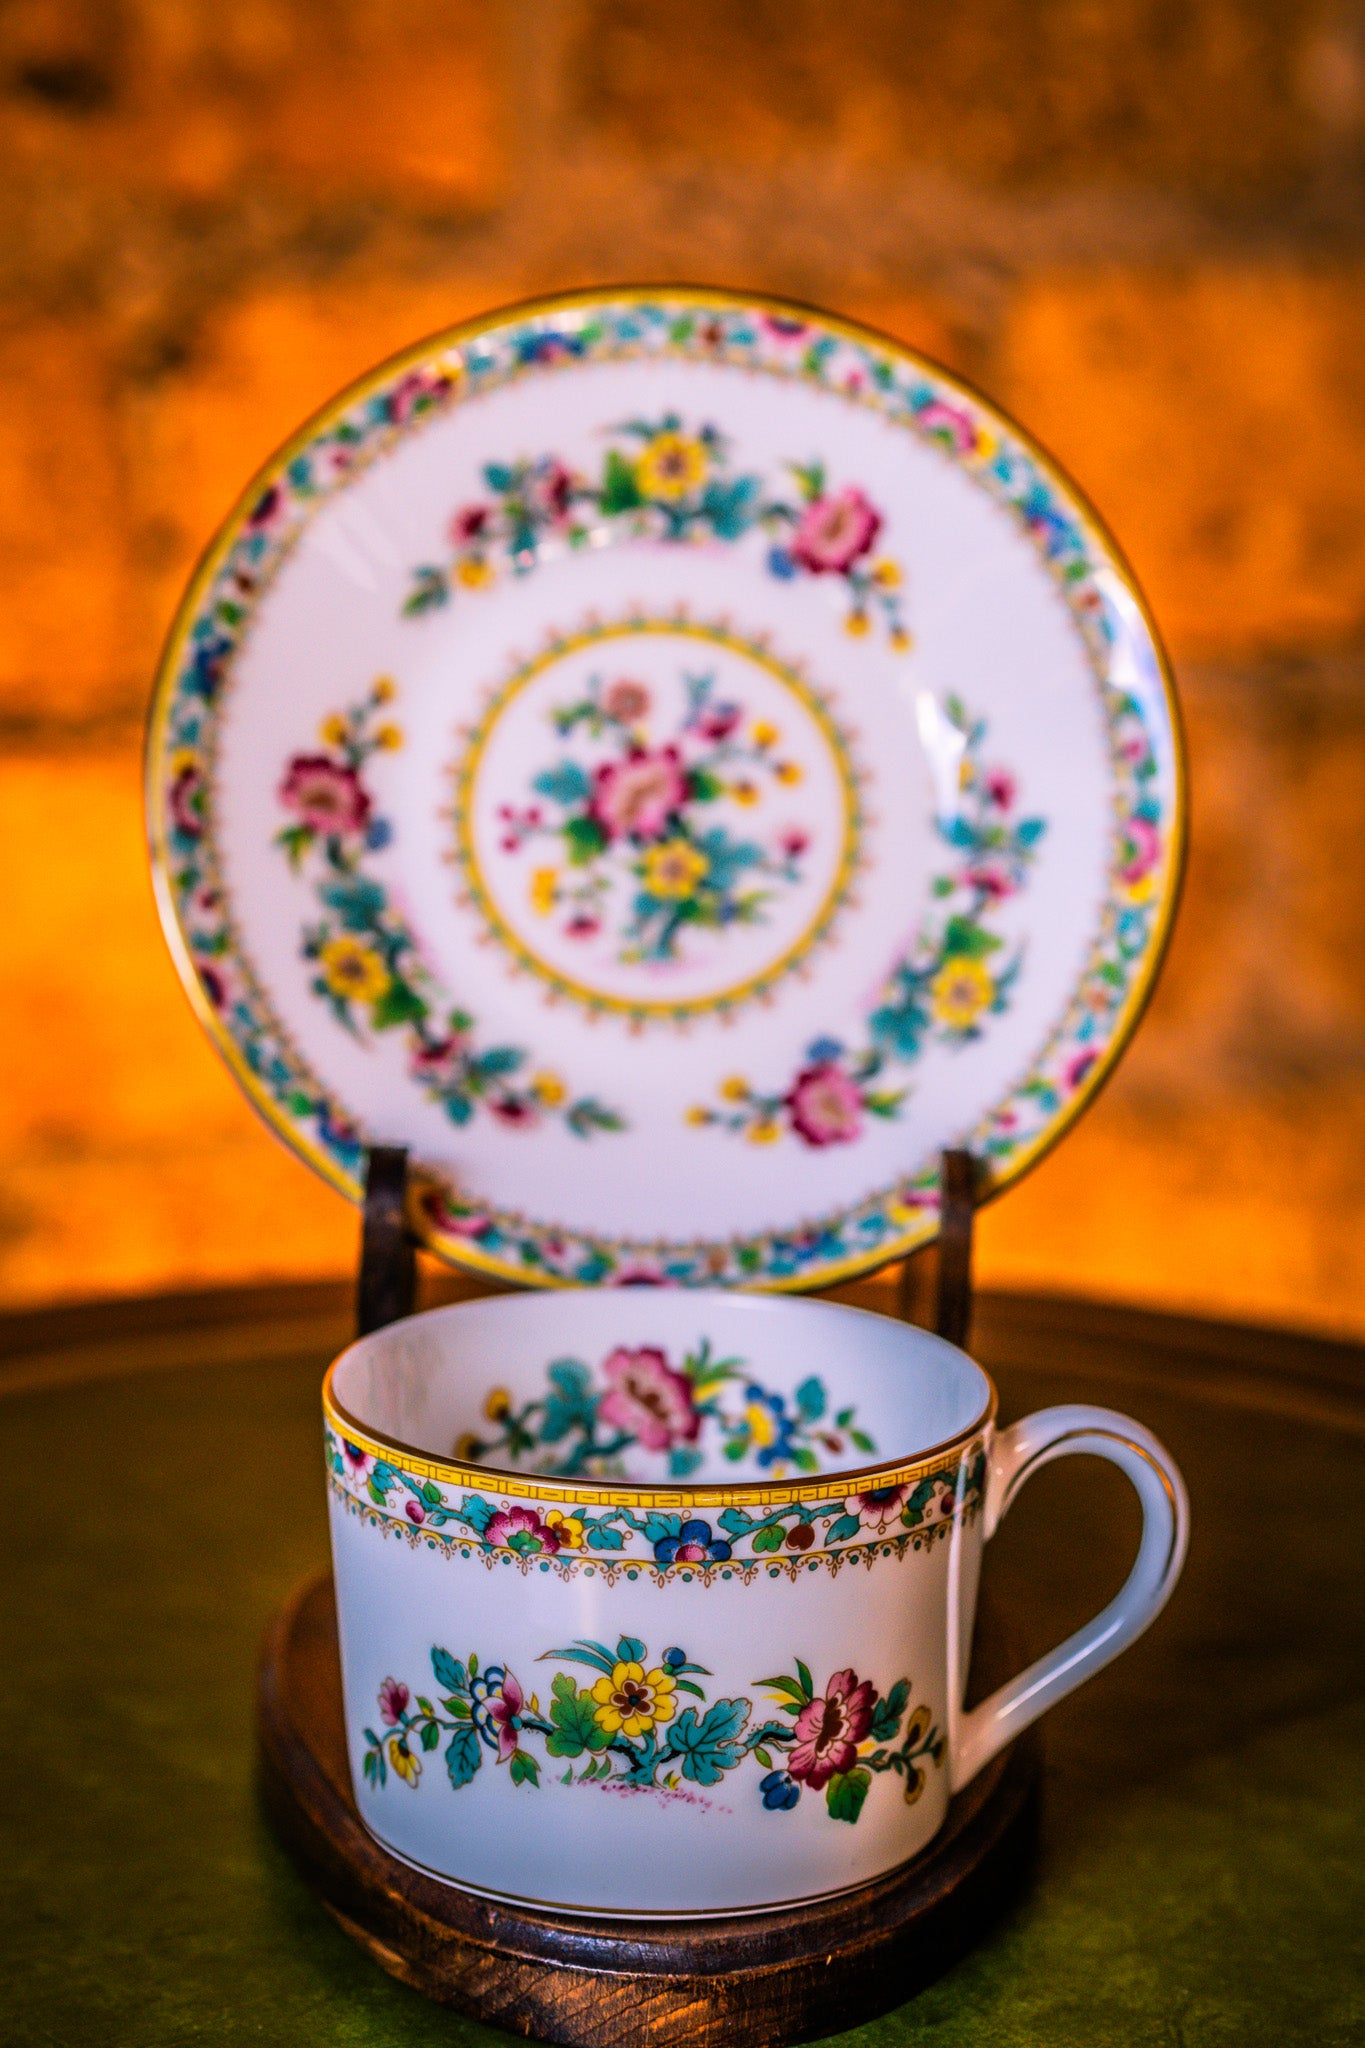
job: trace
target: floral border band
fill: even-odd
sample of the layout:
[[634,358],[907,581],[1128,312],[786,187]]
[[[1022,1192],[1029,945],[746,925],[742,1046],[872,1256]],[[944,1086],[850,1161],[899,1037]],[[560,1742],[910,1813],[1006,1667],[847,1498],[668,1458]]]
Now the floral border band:
[[876,1483],[850,1490],[837,1481],[776,1487],[659,1488],[562,1485],[394,1458],[383,1447],[355,1434],[330,1411],[324,1446],[330,1492],[347,1512],[389,1536],[454,1557],[571,1577],[598,1575],[610,1586],[619,1580],[750,1582],[761,1573],[795,1578],[804,1571],[902,1557],[945,1538],[955,1522],[971,1523],[980,1511],[987,1472],[985,1441],[978,1437],[946,1458],[874,1475]]
[[[287,449],[254,497],[233,515],[182,606],[158,677],[147,755],[154,874],[171,945],[200,1015],[255,1103],[290,1145],[353,1200],[360,1200],[366,1134],[303,1060],[245,959],[217,868],[209,824],[218,714],[257,605],[321,502],[420,425],[467,399],[564,366],[673,359],[729,365],[826,391],[898,425],[963,471],[1003,510],[1043,563],[1085,644],[1109,741],[1115,826],[1102,925],[1066,1012],[1008,1098],[961,1140],[985,1163],[984,1194],[1022,1173],[1086,1102],[1129,1033],[1155,975],[1171,918],[1183,852],[1183,756],[1172,706],[1173,799],[1163,810],[1155,729],[1137,698],[1110,674],[1123,609],[1136,600],[1097,523],[1078,512],[1036,448],[989,407],[899,345],[819,314],[717,294],[630,295],[569,296],[512,311],[497,324],[454,334],[365,381]],[[939,1163],[933,1158],[850,1208],[806,1226],[717,1242],[661,1243],[603,1239],[488,1206],[428,1171],[415,1188],[411,1220],[431,1247],[461,1265],[536,1284],[654,1283],[808,1287],[847,1277],[909,1251],[936,1233]]]

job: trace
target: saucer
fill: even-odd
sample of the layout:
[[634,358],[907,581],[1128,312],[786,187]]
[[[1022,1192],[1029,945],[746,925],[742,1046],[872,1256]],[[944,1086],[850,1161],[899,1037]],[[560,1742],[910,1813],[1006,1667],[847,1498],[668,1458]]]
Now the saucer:
[[256,479],[214,541],[175,620],[158,678],[147,747],[151,853],[164,927],[197,1012],[251,1099],[283,1139],[354,1200],[369,1143],[409,1146],[415,1165],[414,1223],[451,1261],[522,1282],[820,1286],[903,1254],[936,1232],[940,1151],[965,1144],[985,1163],[988,1194],[1012,1182],[1077,1116],[1119,1054],[1151,989],[1175,904],[1184,838],[1184,772],[1170,674],[1132,578],[1097,518],[1036,445],[980,397],[901,346],[830,316],[724,293],[622,289],[517,307],[434,338],[367,376],[311,421]]

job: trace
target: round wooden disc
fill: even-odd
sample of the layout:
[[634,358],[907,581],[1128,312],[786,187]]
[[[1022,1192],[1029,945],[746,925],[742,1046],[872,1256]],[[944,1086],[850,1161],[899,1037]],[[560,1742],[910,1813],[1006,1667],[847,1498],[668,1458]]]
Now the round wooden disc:
[[832,1900],[748,1916],[668,1920],[604,1920],[495,1903],[418,1873],[388,1853],[365,1830],[353,1801],[345,1746],[332,1580],[325,1576],[304,1585],[280,1613],[265,1643],[258,1694],[258,1732],[264,1797],[275,1827],[334,1918],[383,1968],[429,1997],[513,2033],[598,2048],[770,2048],[852,2027],[901,2002],[939,1975],[983,1933],[1019,1885],[1036,1836],[1039,1751],[1028,1736],[992,1763],[952,1802],[944,1828],[928,1849],[889,1876]]

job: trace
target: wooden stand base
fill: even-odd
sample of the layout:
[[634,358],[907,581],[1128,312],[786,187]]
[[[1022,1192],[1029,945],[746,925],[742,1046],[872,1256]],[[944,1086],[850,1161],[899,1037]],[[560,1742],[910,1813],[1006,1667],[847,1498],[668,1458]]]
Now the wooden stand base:
[[902,2002],[948,1968],[981,1936],[1020,1884],[1036,1837],[1038,1747],[1026,1736],[953,1801],[945,1827],[928,1850],[891,1875],[835,1900],[744,1917],[661,1921],[598,1920],[490,1902],[417,1873],[385,1851],[362,1827],[352,1796],[345,1752],[335,1616],[330,1578],[303,1587],[276,1620],[265,1645],[257,1703],[262,1787],[271,1820],[333,1917],[383,1968],[431,1998],[514,2033],[597,2048],[774,2048],[852,2027]]

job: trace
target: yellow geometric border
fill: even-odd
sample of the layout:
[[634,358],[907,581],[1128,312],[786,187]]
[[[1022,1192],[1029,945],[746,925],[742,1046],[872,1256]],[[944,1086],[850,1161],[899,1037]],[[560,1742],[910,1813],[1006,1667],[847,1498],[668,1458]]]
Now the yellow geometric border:
[[[682,613],[659,617],[635,613],[612,623],[592,623],[555,639],[539,654],[518,666],[486,705],[455,771],[455,799],[452,807],[460,864],[476,908],[515,962],[548,984],[554,994],[578,1001],[595,1014],[619,1014],[639,1023],[660,1019],[681,1023],[701,1014],[731,1014],[750,1001],[768,994],[828,937],[861,862],[862,811],[857,776],[845,738],[823,697],[793,668],[779,659],[763,644],[735,632],[726,624],[695,621]],[[838,865],[825,897],[802,935],[767,969],[718,993],[686,1001],[664,1002],[617,998],[573,980],[538,957],[503,919],[481,874],[472,829],[473,785],[494,725],[518,695],[559,659],[611,640],[638,635],[691,637],[737,653],[760,667],[791,692],[818,727],[836,761],[844,802],[844,830]]]
[[338,1434],[362,1451],[419,1477],[503,1498],[596,1506],[669,1509],[778,1506],[911,1483],[957,1468],[964,1452],[993,1427],[998,1395],[990,1380],[987,1403],[968,1427],[909,1461],[889,1462],[827,1474],[822,1481],[748,1481],[726,1485],[678,1484],[667,1486],[586,1481],[569,1478],[537,1479],[496,1467],[465,1464],[451,1459],[433,1458],[430,1453],[368,1431],[343,1408],[332,1390],[340,1359],[328,1370],[323,1387],[324,1418]]

